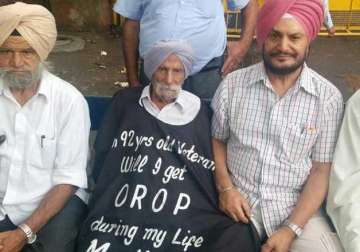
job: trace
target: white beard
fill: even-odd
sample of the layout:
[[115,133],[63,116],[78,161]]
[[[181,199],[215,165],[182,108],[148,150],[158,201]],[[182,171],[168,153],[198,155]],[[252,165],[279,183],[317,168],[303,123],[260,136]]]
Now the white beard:
[[0,74],[1,77],[4,82],[4,84],[10,88],[20,89],[24,89],[29,87],[33,85],[33,83],[39,81],[44,68],[43,68],[42,64],[39,64],[39,65],[35,72],[27,71],[21,72],[17,72],[10,70],[5,69],[1,69]]

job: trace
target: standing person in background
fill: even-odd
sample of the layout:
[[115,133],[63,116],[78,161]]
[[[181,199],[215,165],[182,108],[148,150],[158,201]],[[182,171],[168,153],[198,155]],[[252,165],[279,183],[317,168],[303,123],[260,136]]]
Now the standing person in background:
[[[194,67],[183,88],[206,100],[211,99],[223,76],[236,69],[246,54],[251,44],[254,32],[258,8],[256,0],[231,0],[231,6],[242,9],[241,13],[242,17],[241,38],[237,41],[227,41],[226,37],[227,33],[224,15],[224,10],[221,0],[147,0],[140,1],[127,0],[118,0],[114,6],[114,11],[127,18],[123,28],[123,50],[129,83],[131,87],[150,84],[143,71],[143,61],[141,65],[140,76],[138,76],[138,57],[142,59],[152,45],[160,40],[181,39],[189,42],[194,51]],[[227,47],[227,55],[224,63],[224,52]]]
[[330,37],[334,36],[336,32],[336,30],[334,26],[330,12],[329,5],[329,0],[323,0],[324,10],[324,25],[326,28]]

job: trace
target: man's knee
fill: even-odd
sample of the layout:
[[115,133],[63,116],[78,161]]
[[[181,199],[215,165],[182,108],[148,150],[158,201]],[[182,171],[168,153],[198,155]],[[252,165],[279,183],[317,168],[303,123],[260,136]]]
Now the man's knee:
[[290,252],[343,252],[344,250],[339,239],[338,235],[335,233],[327,219],[322,213],[318,213],[310,219],[308,223],[305,227],[303,232],[301,236],[294,241],[291,247]]
[[47,225],[44,226],[38,234],[38,238],[44,249],[44,251],[61,252],[72,252],[75,248],[75,243],[79,230],[84,219],[86,215],[87,208],[85,204],[81,199],[74,195],[69,201],[66,205],[61,212],[60,212],[49,221]]

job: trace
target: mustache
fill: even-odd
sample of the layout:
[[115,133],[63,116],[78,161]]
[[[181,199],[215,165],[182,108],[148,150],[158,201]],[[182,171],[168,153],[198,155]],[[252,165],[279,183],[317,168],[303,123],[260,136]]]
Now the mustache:
[[159,86],[162,90],[170,91],[174,91],[174,92],[179,90],[180,88],[181,87],[173,86],[168,86],[164,84],[163,84]]
[[30,72],[29,70],[21,69],[17,69],[17,70],[9,68],[0,68],[0,71],[5,73],[12,72]]
[[297,55],[293,53],[289,53],[280,51],[275,51],[275,52],[268,54],[273,57],[276,56],[274,57],[279,56],[287,56],[294,57]]

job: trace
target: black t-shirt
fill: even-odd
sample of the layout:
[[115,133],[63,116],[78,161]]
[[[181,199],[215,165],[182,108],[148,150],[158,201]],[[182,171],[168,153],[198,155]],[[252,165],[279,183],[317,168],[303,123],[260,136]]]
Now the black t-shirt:
[[95,146],[96,150],[95,174],[100,173],[90,205],[90,211],[80,233],[78,251],[108,252],[113,251],[133,251],[137,252],[156,251],[207,251],[244,251],[248,252],[255,251],[255,242],[250,225],[236,223],[218,210],[217,193],[214,185],[213,174],[215,168],[212,156],[209,110],[207,106],[203,105],[194,120],[185,125],[177,126],[167,124],[150,115],[138,102],[142,90],[134,89],[118,93],[114,98],[98,134]]

